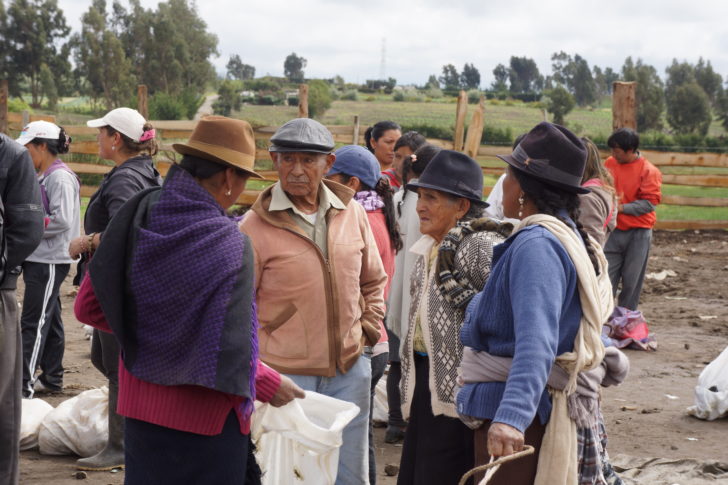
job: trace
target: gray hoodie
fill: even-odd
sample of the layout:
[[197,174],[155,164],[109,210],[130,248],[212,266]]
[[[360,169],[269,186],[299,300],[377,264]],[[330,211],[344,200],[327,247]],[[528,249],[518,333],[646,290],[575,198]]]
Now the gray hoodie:
[[49,213],[45,215],[49,220],[40,243],[33,253],[28,257],[27,261],[52,264],[69,264],[75,261],[69,256],[69,245],[71,240],[80,235],[80,188],[78,180],[75,175],[64,169],[58,169],[46,176],[40,175],[38,179],[39,183],[44,186],[48,197]]

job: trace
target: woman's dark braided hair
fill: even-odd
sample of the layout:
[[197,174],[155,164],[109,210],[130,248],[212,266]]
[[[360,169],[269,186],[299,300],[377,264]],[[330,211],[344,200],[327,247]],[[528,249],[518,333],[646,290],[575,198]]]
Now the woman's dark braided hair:
[[571,219],[575,224],[578,232],[583,240],[588,254],[597,275],[599,275],[600,271],[595,248],[592,245],[587,234],[579,221],[580,211],[580,200],[577,194],[566,191],[544,183],[539,180],[532,177],[519,170],[514,168],[512,170],[516,177],[526,197],[533,201],[540,213],[550,215],[559,219],[568,224],[566,220],[559,215],[560,209],[565,209]]
[[[384,203],[383,211],[388,232],[392,246],[397,253],[403,248],[403,241],[400,233],[399,226],[394,213],[394,205],[393,196],[394,192],[386,177],[380,177],[376,186],[372,188],[360,181],[360,186],[359,191],[367,191],[374,190],[382,199]],[[340,173],[343,185],[348,183],[352,176],[344,173]]]
[[[434,145],[427,143],[425,143],[418,148],[414,153],[416,160],[415,162],[412,161],[412,157],[407,157],[403,162],[402,173],[403,171],[403,182],[409,179],[411,173],[418,178],[424,171],[424,170],[429,163],[442,149]],[[409,191],[405,183],[403,189],[404,190],[402,198],[398,204],[397,209],[398,216],[402,216],[402,206]]]

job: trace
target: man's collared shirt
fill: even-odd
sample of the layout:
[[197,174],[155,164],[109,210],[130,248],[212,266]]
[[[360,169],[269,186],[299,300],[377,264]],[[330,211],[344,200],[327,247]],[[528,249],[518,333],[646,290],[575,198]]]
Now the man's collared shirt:
[[327,229],[326,214],[330,208],[334,208],[344,210],[346,207],[340,199],[322,182],[319,187],[319,206],[317,212],[313,214],[306,214],[297,208],[289,198],[282,188],[280,182],[273,185],[271,202],[268,211],[288,211],[294,221],[321,250],[325,258],[328,258],[327,245]]

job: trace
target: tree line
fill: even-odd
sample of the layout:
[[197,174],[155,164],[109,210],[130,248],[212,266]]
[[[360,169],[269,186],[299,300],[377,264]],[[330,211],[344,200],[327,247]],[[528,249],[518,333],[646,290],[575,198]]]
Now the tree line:
[[[565,116],[576,106],[592,106],[611,94],[613,81],[637,82],[637,123],[639,131],[662,130],[666,123],[675,133],[705,135],[714,116],[728,129],[728,92],[725,88],[723,77],[714,70],[709,60],[700,59],[695,64],[675,60],[666,68],[664,82],[656,68],[638,59],[626,58],[620,72],[608,67],[590,66],[587,60],[579,54],[570,55],[562,51],[551,55],[551,74],[543,76],[533,58],[512,56],[508,64],[498,64],[492,71],[494,80],[485,91],[489,97],[510,97],[526,101],[543,101],[547,110],[553,114],[556,122],[563,122]],[[439,87],[451,92],[461,89],[479,89],[480,74],[475,66],[466,63],[461,73],[453,64],[443,65],[441,76],[431,75],[424,88]]]
[[218,54],[216,35],[208,32],[206,23],[200,18],[193,3],[183,0],[169,0],[159,3],[156,9],[145,9],[138,0],[129,0],[128,7],[116,0],[109,5],[105,0],[93,0],[81,19],[81,31],[72,34],[63,11],[54,0],[0,0],[0,78],[8,79],[10,95],[23,99],[27,95],[30,106],[38,107],[45,103],[53,110],[60,96],[83,95],[107,109],[132,103],[136,84],[145,84],[156,103],[159,118],[172,118],[170,110],[182,115],[194,114],[207,84],[217,78],[210,57]]

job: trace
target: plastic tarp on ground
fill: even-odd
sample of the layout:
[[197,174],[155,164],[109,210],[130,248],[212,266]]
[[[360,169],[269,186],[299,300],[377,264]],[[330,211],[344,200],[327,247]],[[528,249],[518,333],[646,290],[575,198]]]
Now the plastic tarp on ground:
[[83,457],[92,456],[102,450],[108,438],[108,390],[105,386],[101,388],[89,390],[63,402],[45,416],[41,424],[38,437],[40,453],[48,455],[66,455],[73,454]]
[[713,485],[721,483],[728,483],[728,462],[702,461],[691,459],[672,459],[633,457],[625,455],[617,455],[610,458],[611,463],[626,485],[655,485],[659,484],[674,485]]
[[720,355],[703,369],[698,379],[698,383],[694,391],[695,397],[695,405],[687,409],[688,414],[692,415],[698,418],[708,420],[714,420],[722,417],[728,414],[728,346]]
[[253,419],[251,434],[257,448],[256,457],[263,472],[263,485],[295,484],[326,485],[335,483],[338,465],[339,449],[342,443],[342,433],[344,428],[359,412],[359,408],[354,404],[322,395],[314,392],[306,392],[305,399],[296,399],[284,406],[276,408],[268,404],[258,404]]

